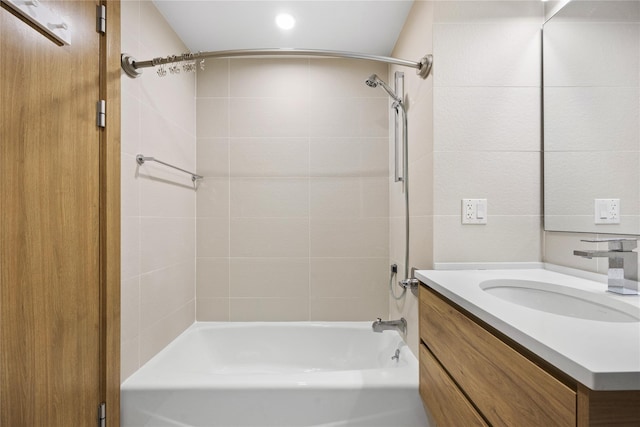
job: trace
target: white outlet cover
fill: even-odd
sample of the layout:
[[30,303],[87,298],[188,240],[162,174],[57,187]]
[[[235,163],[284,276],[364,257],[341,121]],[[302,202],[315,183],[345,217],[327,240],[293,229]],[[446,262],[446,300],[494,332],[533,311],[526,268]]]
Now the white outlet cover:
[[620,224],[620,199],[594,199],[594,220],[595,224]]
[[462,199],[461,214],[462,220],[462,224],[487,224],[487,199]]

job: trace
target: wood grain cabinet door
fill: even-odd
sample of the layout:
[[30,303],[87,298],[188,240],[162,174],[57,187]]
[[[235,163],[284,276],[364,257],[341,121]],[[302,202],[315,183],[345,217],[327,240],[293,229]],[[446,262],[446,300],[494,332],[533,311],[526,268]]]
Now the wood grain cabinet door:
[[100,342],[100,131],[96,124],[96,106],[100,93],[100,36],[96,30],[96,1],[43,1],[36,7],[47,7],[68,18],[72,29],[71,46],[60,46],[11,13],[6,6],[0,7],[0,213],[0,427],[36,426],[96,426],[100,396],[101,355]]

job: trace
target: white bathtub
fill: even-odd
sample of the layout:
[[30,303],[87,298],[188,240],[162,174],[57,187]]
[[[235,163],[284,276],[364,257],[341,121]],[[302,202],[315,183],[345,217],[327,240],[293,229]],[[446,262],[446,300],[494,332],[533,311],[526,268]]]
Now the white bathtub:
[[[193,325],[122,384],[122,423],[123,427],[144,426],[226,426],[316,426],[409,427],[426,426],[427,422],[418,391],[418,362],[396,331],[372,332],[370,322],[318,323],[301,322],[283,323],[224,323],[200,322]],[[391,360],[399,348],[399,360]]]

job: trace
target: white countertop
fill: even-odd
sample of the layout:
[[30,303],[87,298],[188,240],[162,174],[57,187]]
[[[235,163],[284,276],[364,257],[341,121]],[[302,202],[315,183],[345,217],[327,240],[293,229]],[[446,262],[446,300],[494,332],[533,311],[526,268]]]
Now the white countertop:
[[605,284],[543,269],[517,269],[513,270],[458,270],[454,271],[432,270],[416,270],[416,277],[433,289],[522,345],[584,385],[594,390],[640,390],[640,322],[619,323],[588,320],[544,312],[505,301],[480,289],[480,282],[495,279],[511,279],[547,282],[574,288],[606,298],[612,298],[640,309],[640,296],[621,296],[607,293]]

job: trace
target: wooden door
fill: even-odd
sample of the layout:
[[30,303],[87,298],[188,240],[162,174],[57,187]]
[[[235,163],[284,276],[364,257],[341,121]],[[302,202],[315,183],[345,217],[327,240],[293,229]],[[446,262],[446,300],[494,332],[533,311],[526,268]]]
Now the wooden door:
[[100,36],[96,30],[96,1],[57,1],[40,1],[40,7],[46,6],[71,19],[72,37],[71,46],[59,46],[11,13],[7,7],[0,8],[0,280],[0,427],[36,426],[97,426],[97,409],[102,397],[101,334],[100,181],[100,131],[96,124],[96,103],[100,96]]

